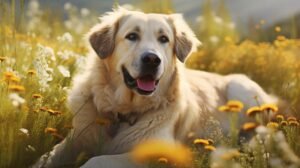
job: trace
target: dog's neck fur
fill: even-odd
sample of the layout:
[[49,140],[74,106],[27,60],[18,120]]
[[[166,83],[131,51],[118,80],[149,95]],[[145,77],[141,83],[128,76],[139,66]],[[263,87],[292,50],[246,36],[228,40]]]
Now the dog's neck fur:
[[[99,80],[93,82],[96,82],[92,85],[91,91],[93,95],[94,103],[96,105],[98,112],[111,113],[117,114],[118,113],[126,114],[135,112],[144,113],[150,110],[154,110],[158,108],[167,107],[171,103],[176,101],[178,91],[175,83],[179,83],[176,65],[174,68],[171,75],[166,74],[161,80],[161,85],[157,89],[152,96],[143,96],[136,93],[132,90],[128,88],[125,84],[121,75],[121,73],[109,68],[110,67],[108,64],[109,61],[96,58],[97,63],[93,64],[95,65],[99,71],[93,72],[90,73],[97,73],[90,76],[97,76],[102,75]],[[162,88],[163,85],[167,88]],[[103,92],[100,95],[99,92]]]

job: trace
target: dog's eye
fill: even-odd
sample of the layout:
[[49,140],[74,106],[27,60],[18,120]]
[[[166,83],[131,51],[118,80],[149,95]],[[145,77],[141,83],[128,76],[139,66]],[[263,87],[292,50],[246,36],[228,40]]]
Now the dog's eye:
[[131,41],[136,41],[140,38],[139,37],[137,33],[129,33],[128,36],[127,34],[125,38]]
[[161,35],[163,36],[161,36],[158,38],[159,42],[164,43],[170,42],[169,41],[169,40],[167,36]]

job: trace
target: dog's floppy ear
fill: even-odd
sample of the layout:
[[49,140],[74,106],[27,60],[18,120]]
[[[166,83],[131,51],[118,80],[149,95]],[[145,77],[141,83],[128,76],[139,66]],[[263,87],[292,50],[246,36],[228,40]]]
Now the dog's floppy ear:
[[96,25],[92,28],[88,34],[88,39],[90,44],[93,49],[101,59],[103,59],[109,56],[113,53],[115,46],[115,36],[117,32],[118,28],[118,24],[120,19],[124,15],[127,10],[123,8],[119,7],[117,7],[117,8],[112,11],[114,12],[109,12],[107,13],[103,16],[99,18],[101,22],[101,23]]
[[173,14],[169,15],[169,18],[174,31],[175,39],[174,51],[178,59],[182,62],[184,62],[188,55],[192,52],[196,50],[198,45],[202,44],[201,43],[196,37],[192,30],[184,20],[182,15],[180,14]]

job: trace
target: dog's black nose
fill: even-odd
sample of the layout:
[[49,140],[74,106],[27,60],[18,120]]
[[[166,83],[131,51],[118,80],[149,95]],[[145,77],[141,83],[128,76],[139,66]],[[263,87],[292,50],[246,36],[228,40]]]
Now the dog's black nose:
[[161,59],[154,53],[153,53],[147,52],[149,53],[144,53],[142,56],[142,62],[145,66],[153,68],[155,68],[159,66],[161,62]]

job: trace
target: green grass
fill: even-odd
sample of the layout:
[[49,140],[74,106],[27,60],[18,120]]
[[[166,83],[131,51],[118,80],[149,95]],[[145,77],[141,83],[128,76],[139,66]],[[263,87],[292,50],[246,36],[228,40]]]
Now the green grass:
[[[10,1],[0,0],[0,109],[0,167],[22,168],[33,164],[35,160],[48,151],[65,137],[70,130],[72,116],[66,105],[67,91],[71,84],[72,77],[80,68],[87,52],[85,44],[82,37],[97,20],[97,16],[91,12],[86,14],[73,6],[67,6],[67,20],[62,19],[63,11],[58,11],[54,13],[49,10],[39,8],[32,2],[30,11],[24,8],[24,1]],[[231,22],[230,16],[223,3],[218,9],[217,14],[222,17],[216,18],[211,7],[208,2],[203,11],[202,24],[205,23],[205,27],[193,28],[204,45],[201,49],[190,57],[186,65],[192,68],[225,74],[234,73],[245,73],[260,84],[269,92],[278,95],[286,100],[290,104],[289,109],[295,117],[300,118],[300,60],[300,40],[296,39],[292,40],[284,38],[279,30],[271,33],[276,36],[276,40],[269,42],[240,41],[238,32],[230,26]],[[191,143],[191,148],[194,153],[194,167],[231,167],[235,166],[246,167],[270,167],[299,166],[300,146],[300,127],[289,124],[285,126],[278,121],[279,128],[263,130],[257,133],[252,131],[256,138],[240,144],[235,143],[236,133],[240,128],[234,128],[235,119],[231,118],[233,127],[231,136],[227,135],[220,135],[215,137],[213,145],[218,148],[213,153],[202,146],[196,146]],[[148,1],[139,5],[144,10],[148,12],[158,12],[169,13],[173,11],[171,1],[166,1],[162,6],[157,2]],[[155,162],[153,167],[171,167],[168,165],[159,165]],[[45,131],[46,128],[55,128],[54,132]],[[224,26],[217,23],[218,19],[222,19]],[[204,139],[213,137],[194,137]],[[228,152],[234,153],[228,156]]]

